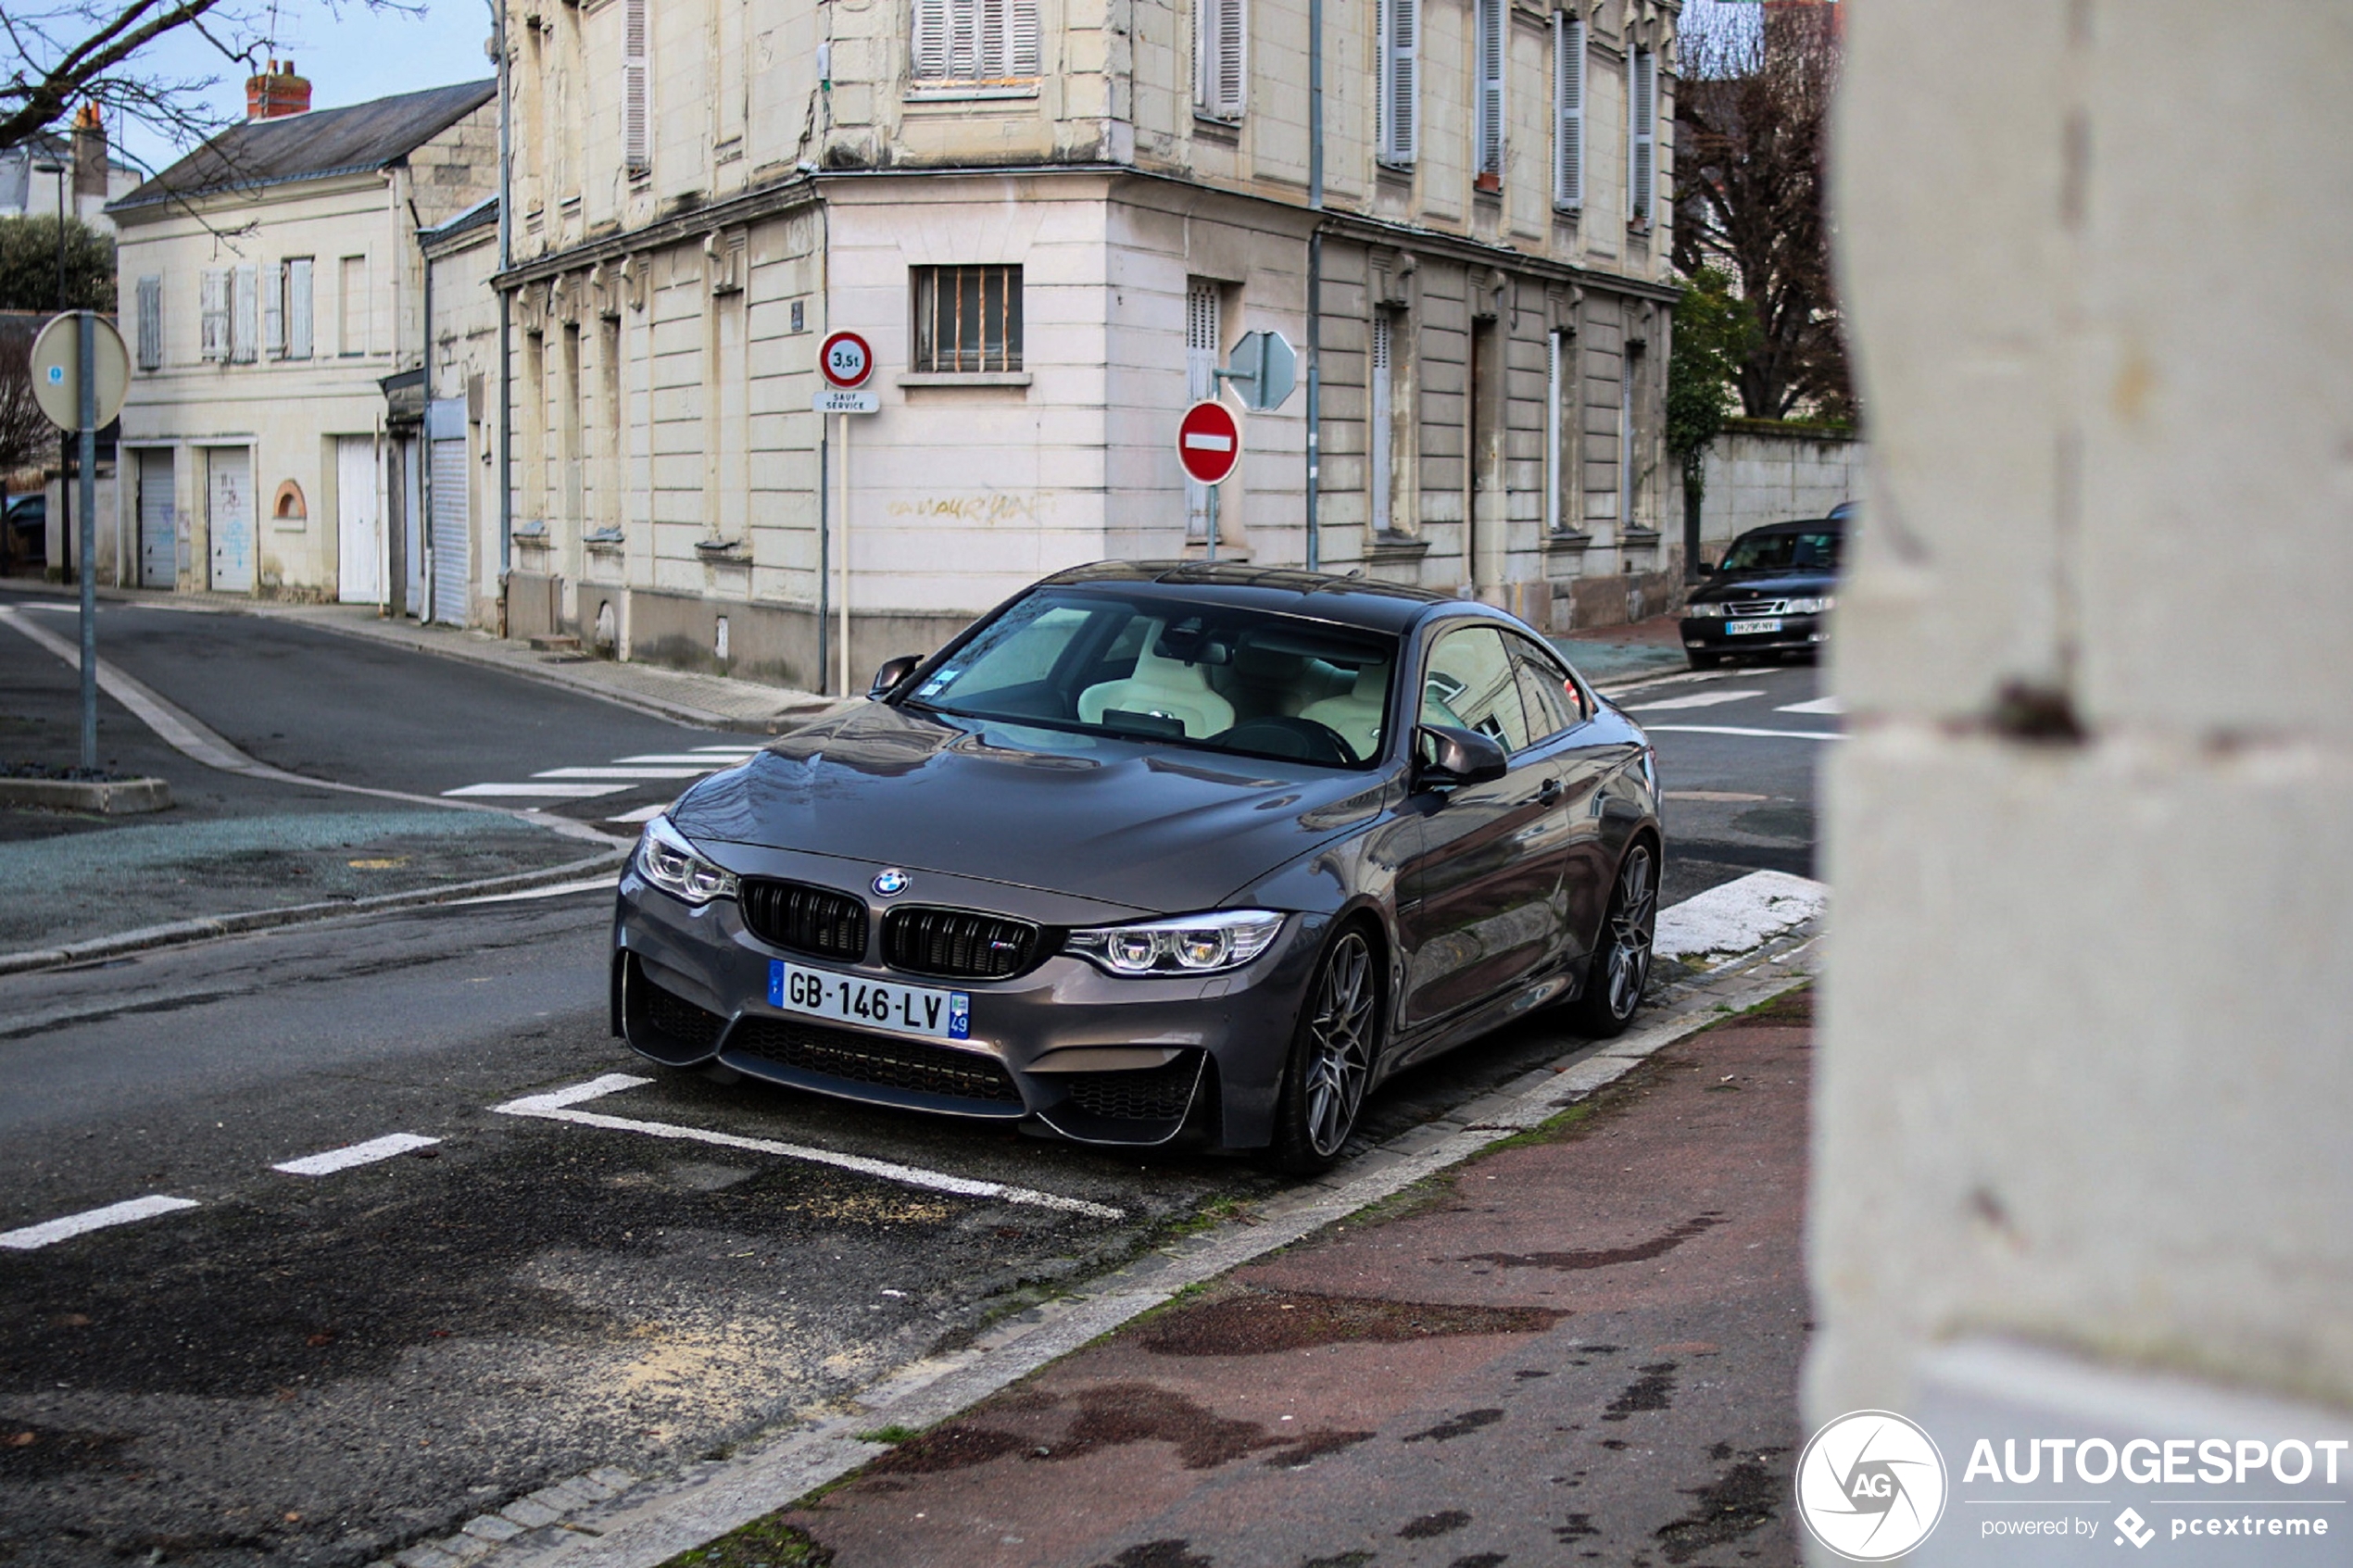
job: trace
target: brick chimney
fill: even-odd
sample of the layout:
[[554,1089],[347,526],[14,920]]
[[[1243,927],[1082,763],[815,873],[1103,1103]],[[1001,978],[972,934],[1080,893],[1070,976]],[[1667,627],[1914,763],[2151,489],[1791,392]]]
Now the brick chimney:
[[311,82],[295,73],[295,63],[290,59],[283,61],[272,58],[266,72],[247,78],[247,119],[265,119],[308,113],[311,104]]
[[71,133],[73,194],[77,197],[85,196],[106,197],[108,193],[108,168],[107,139],[97,105],[85,101],[77,111]]

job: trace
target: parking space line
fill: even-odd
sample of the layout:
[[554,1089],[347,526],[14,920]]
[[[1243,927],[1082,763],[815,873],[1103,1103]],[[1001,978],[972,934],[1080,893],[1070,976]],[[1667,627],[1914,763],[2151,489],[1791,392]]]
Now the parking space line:
[[1763,689],[1740,689],[1729,691],[1711,691],[1629,705],[1624,709],[1628,712],[1643,713],[1707,708],[1767,696]]
[[1752,737],[1835,741],[1846,738],[1842,733],[1727,726],[1657,724],[1647,723],[1642,726],[1646,733],[1685,733]]
[[272,1165],[271,1169],[285,1173],[315,1177],[392,1158],[406,1152],[439,1144],[440,1138],[399,1132],[365,1142]]
[[34,1250],[86,1233],[199,1206],[196,1200],[160,1195],[150,1195],[0,1234],[0,1248],[22,1251]]
[[494,1113],[536,1118],[769,1154],[837,1168],[919,1188],[1046,1209],[1109,1221],[1124,1219],[1124,1210],[1081,1199],[830,1150],[673,1124],[636,1120],[573,1109],[582,1102],[653,1081],[635,1075],[610,1074],[592,1081],[539,1096],[526,1097],[490,1108]]
[[1843,702],[1837,696],[1826,696],[1807,701],[1778,707],[1774,711],[1785,713],[1839,715],[1845,711]]

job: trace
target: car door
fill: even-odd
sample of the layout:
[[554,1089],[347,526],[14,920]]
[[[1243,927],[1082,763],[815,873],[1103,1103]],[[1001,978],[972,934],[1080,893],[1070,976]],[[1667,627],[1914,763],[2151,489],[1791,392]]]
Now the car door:
[[1563,922],[1563,952],[1571,960],[1581,959],[1603,916],[1616,867],[1604,833],[1604,784],[1632,755],[1628,747],[1597,745],[1593,702],[1559,661],[1529,639],[1506,633],[1531,729],[1531,754],[1547,764],[1560,789],[1547,840],[1560,872],[1557,897]]
[[1512,766],[1503,778],[1453,787],[1421,803],[1420,834],[1403,877],[1398,918],[1406,970],[1400,1021],[1410,1031],[1528,983],[1559,954],[1563,937],[1558,899],[1560,852],[1553,842],[1559,784],[1548,752],[1533,748],[1516,667],[1499,627],[1475,623],[1445,632],[1429,646],[1422,668],[1419,723],[1450,724],[1489,734],[1509,753]]

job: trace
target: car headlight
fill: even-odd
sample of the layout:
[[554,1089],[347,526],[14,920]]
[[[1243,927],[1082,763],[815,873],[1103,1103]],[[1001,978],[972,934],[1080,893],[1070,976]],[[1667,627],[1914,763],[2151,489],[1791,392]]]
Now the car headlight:
[[1279,934],[1286,916],[1273,911],[1248,909],[1210,912],[1171,919],[1072,931],[1063,950],[1089,959],[1112,974],[1125,976],[1179,973],[1201,974],[1236,968],[1250,962],[1265,951]]
[[1723,618],[1727,612],[1725,605],[1718,603],[1694,603],[1687,606],[1684,612],[1689,618]]
[[1834,595],[1817,597],[1798,597],[1786,600],[1784,608],[1786,613],[1800,615],[1827,613],[1834,607]]
[[658,815],[648,822],[637,847],[636,863],[641,874],[655,886],[686,903],[698,906],[717,898],[736,897],[737,890],[736,875],[703,858],[664,815]]

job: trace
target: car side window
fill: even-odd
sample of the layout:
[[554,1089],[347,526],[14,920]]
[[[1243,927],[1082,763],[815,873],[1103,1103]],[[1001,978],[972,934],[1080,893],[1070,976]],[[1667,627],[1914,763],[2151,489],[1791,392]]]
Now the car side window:
[[1587,716],[1580,693],[1559,669],[1522,638],[1508,638],[1517,670],[1522,699],[1535,740],[1540,743],[1577,727]]
[[1446,633],[1432,647],[1425,670],[1420,721],[1470,729],[1488,735],[1514,754],[1530,745],[1529,721],[1520,698],[1516,671],[1502,633],[1493,627],[1477,626]]

